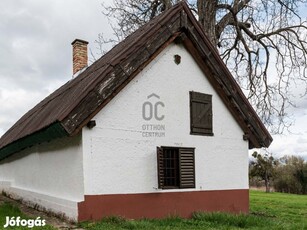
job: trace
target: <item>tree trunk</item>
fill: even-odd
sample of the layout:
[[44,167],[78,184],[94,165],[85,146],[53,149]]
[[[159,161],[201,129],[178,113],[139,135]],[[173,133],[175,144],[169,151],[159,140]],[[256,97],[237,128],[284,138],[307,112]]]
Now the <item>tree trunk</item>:
[[266,193],[269,193],[270,192],[269,179],[266,171],[265,173],[265,181]]
[[217,45],[217,40],[215,27],[216,25],[216,14],[217,0],[198,0],[197,3],[199,21],[206,34],[212,43],[216,48]]

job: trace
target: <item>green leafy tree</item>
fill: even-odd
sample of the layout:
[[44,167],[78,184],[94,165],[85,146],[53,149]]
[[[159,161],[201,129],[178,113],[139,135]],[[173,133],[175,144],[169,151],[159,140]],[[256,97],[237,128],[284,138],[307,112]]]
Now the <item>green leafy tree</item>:
[[279,163],[276,168],[275,171],[276,172],[274,180],[274,187],[276,191],[283,192],[299,194],[307,194],[307,163],[302,157],[296,156],[285,156],[279,159]]
[[304,168],[296,170],[295,174],[294,174],[296,178],[299,182],[301,185],[301,193],[303,194],[307,194],[307,165],[305,164]]
[[264,180],[265,185],[266,189],[266,192],[270,192],[270,182],[274,175],[274,167],[276,164],[276,160],[270,155],[266,153],[267,154],[262,155],[259,153],[255,151],[252,155],[254,159],[250,164],[251,168],[250,169],[250,176],[253,177],[258,177]]

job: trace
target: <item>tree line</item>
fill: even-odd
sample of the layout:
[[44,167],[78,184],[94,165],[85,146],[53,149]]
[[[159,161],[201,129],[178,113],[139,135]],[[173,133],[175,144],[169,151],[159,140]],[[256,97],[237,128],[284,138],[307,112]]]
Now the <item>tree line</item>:
[[253,159],[249,162],[249,175],[250,185],[258,187],[264,185],[266,189],[266,192],[270,192],[271,188],[278,192],[290,193],[299,194],[307,194],[307,163],[302,157],[298,156],[289,155],[276,159],[271,155],[267,153],[265,154],[261,154],[255,151],[252,155]]

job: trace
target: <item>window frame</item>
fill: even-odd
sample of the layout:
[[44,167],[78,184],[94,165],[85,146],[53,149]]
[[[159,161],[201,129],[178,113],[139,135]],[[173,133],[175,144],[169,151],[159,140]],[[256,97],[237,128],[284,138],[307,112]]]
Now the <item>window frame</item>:
[[[185,147],[165,146],[159,146],[161,147],[157,147],[157,158],[158,188],[161,189],[187,189],[196,188],[195,175],[195,148],[193,147]],[[178,178],[176,179],[178,184],[173,186],[165,185],[164,184],[164,180],[165,171],[162,171],[165,169],[163,164],[162,161],[164,162],[164,150],[169,150],[167,149],[177,150],[178,156],[178,167],[177,165],[178,172]],[[183,181],[183,176],[184,174],[187,178],[188,176],[188,182],[190,183],[186,184],[187,183]],[[189,165],[192,164],[192,170],[188,169],[187,166],[191,166]],[[184,158],[184,154],[188,154],[189,155]],[[160,154],[162,154],[162,160]],[[164,175],[161,175],[162,172]]]
[[[193,135],[212,136],[214,136],[213,127],[213,112],[212,95],[193,91],[189,91],[190,111],[190,134]],[[204,127],[198,126],[197,125],[193,123],[195,118],[193,110],[193,103],[195,103],[208,104],[209,108],[205,115],[210,116],[207,118],[209,124],[203,124]],[[205,127],[205,125],[209,125],[209,127]]]

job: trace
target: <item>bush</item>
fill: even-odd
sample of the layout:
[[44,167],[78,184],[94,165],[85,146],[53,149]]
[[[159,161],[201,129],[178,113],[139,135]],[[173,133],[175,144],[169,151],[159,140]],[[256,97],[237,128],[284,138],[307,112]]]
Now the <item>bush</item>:
[[280,158],[279,163],[275,169],[276,175],[274,179],[274,187],[276,191],[281,192],[300,194],[306,194],[307,190],[306,188],[307,186],[307,164],[302,157],[292,156],[285,156],[282,158]]

